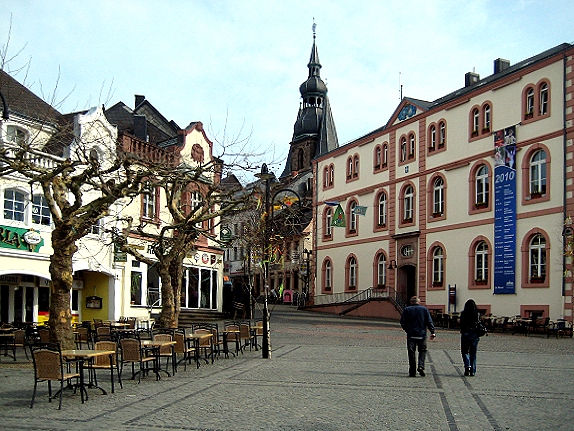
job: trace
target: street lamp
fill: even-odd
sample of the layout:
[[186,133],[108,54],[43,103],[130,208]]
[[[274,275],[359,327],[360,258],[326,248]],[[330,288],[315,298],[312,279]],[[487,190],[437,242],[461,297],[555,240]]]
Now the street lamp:
[[261,172],[254,175],[265,182],[265,199],[263,233],[263,258],[264,278],[265,282],[264,291],[263,322],[262,353],[262,358],[266,359],[270,358],[270,343],[268,305],[268,291],[270,282],[269,265],[269,219],[270,205],[269,201],[270,191],[270,180],[275,176],[269,172],[267,165],[263,163],[261,168]]
[[2,117],[4,120],[8,120],[9,118],[9,110],[7,102],[3,94],[0,91],[0,98],[2,103],[3,111]]
[[305,304],[307,296],[309,291],[309,287],[311,274],[310,262],[312,251],[305,249],[304,248],[303,253],[305,260],[305,270],[302,272],[304,284],[304,288],[302,293],[303,299],[303,304]]

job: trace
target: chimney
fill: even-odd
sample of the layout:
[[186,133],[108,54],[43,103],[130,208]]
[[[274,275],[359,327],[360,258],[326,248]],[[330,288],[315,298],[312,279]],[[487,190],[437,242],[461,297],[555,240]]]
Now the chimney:
[[505,59],[499,58],[495,60],[494,61],[494,74],[496,74],[505,70],[510,67],[510,61]]
[[480,79],[480,75],[474,72],[469,72],[465,74],[465,87],[468,87],[473,85],[477,83]]
[[135,107],[134,109],[138,107],[140,104],[144,102],[145,98],[145,96],[143,95],[135,95]]
[[148,141],[147,128],[147,121],[145,116],[141,115],[134,115],[133,119],[134,121],[134,135],[139,139],[146,142]]

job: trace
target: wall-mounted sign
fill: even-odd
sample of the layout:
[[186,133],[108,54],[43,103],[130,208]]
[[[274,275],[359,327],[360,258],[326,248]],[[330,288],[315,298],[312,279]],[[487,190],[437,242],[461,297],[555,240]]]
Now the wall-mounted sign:
[[26,250],[32,252],[38,252],[40,248],[44,245],[44,241],[39,232],[32,229],[28,229],[5,226],[0,226],[0,247],[13,249]]
[[93,296],[88,296],[90,297],[86,297],[86,308],[95,309],[101,309],[102,307],[102,299],[101,297]]

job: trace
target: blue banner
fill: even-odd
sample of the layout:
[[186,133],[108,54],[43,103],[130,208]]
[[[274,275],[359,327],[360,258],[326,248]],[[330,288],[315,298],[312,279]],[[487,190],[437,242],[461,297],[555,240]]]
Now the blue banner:
[[495,211],[494,232],[494,294],[515,294],[516,282],[516,163],[515,159],[516,147],[515,126],[495,132],[494,136],[495,146],[494,191],[494,207]]

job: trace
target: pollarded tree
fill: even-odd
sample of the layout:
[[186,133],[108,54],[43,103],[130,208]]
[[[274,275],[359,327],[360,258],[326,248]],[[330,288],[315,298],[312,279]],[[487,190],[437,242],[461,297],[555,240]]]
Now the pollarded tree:
[[[150,175],[144,162],[133,155],[122,151],[117,141],[117,131],[105,118],[102,108],[93,108],[86,113],[56,117],[58,113],[54,110],[49,112],[55,116],[49,121],[45,115],[43,122],[37,122],[22,139],[12,139],[4,140],[0,149],[0,175],[4,181],[21,185],[26,184],[33,190],[41,190],[43,206],[49,208],[53,227],[51,239],[54,252],[50,257],[51,290],[49,323],[52,339],[61,343],[63,349],[74,347],[74,337],[71,325],[70,297],[73,277],[72,259],[78,248],[78,243],[101,218],[109,214],[111,206],[123,199],[131,199],[140,194],[144,178]],[[17,111],[18,101],[8,95],[3,92],[7,97],[13,119],[19,115]]]
[[[138,260],[157,269],[161,282],[161,312],[157,324],[162,327],[171,328],[177,327],[179,318],[185,260],[200,240],[216,243],[220,240],[217,234],[220,217],[240,210],[245,200],[243,196],[235,196],[220,184],[221,171],[223,167],[222,160],[210,156],[206,160],[196,155],[199,150],[196,146],[194,160],[190,160],[185,154],[180,154],[175,165],[156,165],[153,173],[146,181],[147,194],[162,197],[166,209],[157,223],[144,224],[130,216],[121,219],[124,223],[122,229],[114,232],[114,243],[118,249],[133,256]],[[142,250],[151,250],[151,256],[142,252]]]

